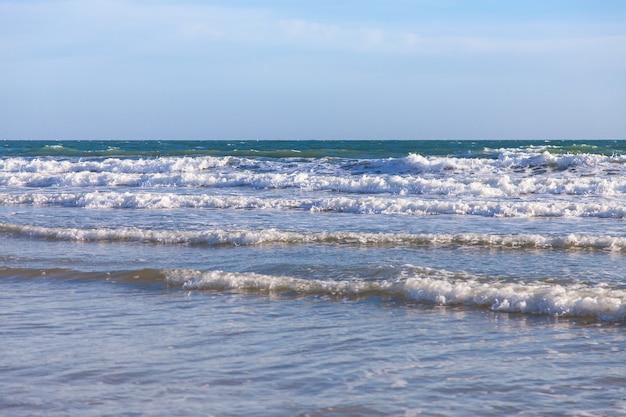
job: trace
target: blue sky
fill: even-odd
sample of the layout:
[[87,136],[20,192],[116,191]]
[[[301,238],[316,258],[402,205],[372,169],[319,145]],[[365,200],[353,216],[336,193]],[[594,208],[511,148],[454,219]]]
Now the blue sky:
[[147,1],[119,0],[32,0],[0,1],[0,139],[563,139],[626,138],[626,0],[474,0],[315,0],[236,0],[224,1],[175,0]]

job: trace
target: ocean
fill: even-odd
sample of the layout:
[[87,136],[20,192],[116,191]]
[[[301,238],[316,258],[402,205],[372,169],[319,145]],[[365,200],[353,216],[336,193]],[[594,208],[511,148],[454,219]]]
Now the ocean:
[[626,416],[626,141],[0,141],[0,415],[7,416],[560,416]]

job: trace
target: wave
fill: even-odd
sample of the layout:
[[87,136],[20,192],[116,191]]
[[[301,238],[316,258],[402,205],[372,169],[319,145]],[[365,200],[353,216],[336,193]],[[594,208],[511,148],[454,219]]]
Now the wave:
[[576,154],[555,154],[544,148],[529,148],[525,149],[502,149],[490,151],[485,150],[484,156],[458,157],[427,156],[411,152],[407,157],[396,159],[387,159],[374,162],[379,168],[386,167],[389,173],[402,172],[427,173],[463,173],[484,174],[496,171],[502,173],[510,172],[515,173],[535,174],[539,173],[572,171],[577,173],[586,172],[596,172],[620,170],[626,161],[626,157],[619,155]]
[[456,277],[445,271],[425,270],[414,275],[393,281],[359,281],[307,280],[291,277],[262,275],[254,273],[238,273],[219,271],[172,270],[165,272],[166,280],[170,285],[180,286],[184,289],[195,290],[238,291],[268,294],[295,293],[302,296],[318,295],[343,298],[364,297],[378,295],[385,297],[402,298],[415,302],[447,306],[465,306],[483,308],[501,312],[546,315],[557,317],[590,317],[602,320],[623,320],[626,316],[626,291],[605,286],[590,286],[579,284],[564,285],[540,282],[526,283],[510,283],[473,277]]
[[331,232],[304,232],[280,231],[275,229],[247,230],[172,231],[131,228],[100,228],[94,229],[60,228],[4,223],[0,223],[0,232],[33,238],[83,242],[138,242],[163,245],[207,245],[211,246],[226,245],[245,246],[271,244],[325,244],[393,246],[402,245],[431,246],[447,246],[451,245],[485,247],[548,249],[574,249],[622,251],[626,250],[626,237],[594,236],[571,234],[560,236],[545,236],[537,234],[489,234],[467,233],[441,234],[378,233],[341,231]]
[[537,281],[527,283],[506,281],[493,278],[426,268],[419,268],[407,265],[395,280],[381,281],[365,281],[357,277],[346,281],[317,279],[313,280],[287,276],[277,276],[246,272],[231,272],[216,270],[167,269],[163,270],[147,269],[124,271],[98,272],[75,271],[67,269],[46,269],[0,268],[0,279],[9,278],[33,279],[40,278],[82,282],[106,281],[113,283],[129,283],[143,285],[165,285],[173,289],[210,291],[248,294],[297,297],[325,297],[330,300],[355,299],[374,297],[401,300],[411,303],[444,306],[462,306],[500,312],[539,315],[556,317],[587,318],[604,321],[622,321],[626,319],[626,290],[612,287],[605,284],[594,285]]
[[590,154],[568,155],[554,155],[545,151],[539,154],[517,151],[503,151],[496,159],[423,156],[414,153],[402,158],[364,160],[287,158],[272,160],[228,156],[224,157],[186,157],[80,159],[27,158],[20,157],[0,159],[0,186],[45,188],[56,187],[165,187],[200,188],[249,187],[263,189],[277,189],[294,188],[300,190],[375,194],[468,196],[481,197],[506,197],[537,194],[560,195],[591,195],[612,196],[626,193],[626,158],[621,156],[610,157]]
[[583,198],[574,201],[552,200],[543,201],[515,199],[503,200],[499,199],[465,198],[432,199],[391,196],[342,196],[322,198],[273,198],[252,196],[162,193],[154,192],[128,192],[97,191],[81,193],[0,193],[0,206],[50,206],[95,209],[149,209],[153,210],[190,208],[201,209],[249,209],[300,210],[314,212],[325,212],[391,215],[470,215],[488,217],[558,217],[626,218],[626,208],[620,199],[591,200],[586,202]]
[[115,187],[176,189],[207,188],[219,189],[248,187],[254,189],[295,189],[299,191],[316,191],[358,194],[382,194],[427,196],[503,198],[539,195],[558,196],[583,196],[622,197],[626,192],[626,175],[610,177],[595,176],[563,178],[547,177],[515,177],[501,173],[496,173],[485,179],[476,176],[429,178],[419,176],[381,175],[366,174],[353,176],[344,176],[317,174],[304,171],[295,173],[259,173],[246,171],[225,173],[170,172],[149,174],[86,172],[64,173],[32,173],[0,174],[0,186],[16,188],[48,188],[52,189],[75,188],[111,188]]

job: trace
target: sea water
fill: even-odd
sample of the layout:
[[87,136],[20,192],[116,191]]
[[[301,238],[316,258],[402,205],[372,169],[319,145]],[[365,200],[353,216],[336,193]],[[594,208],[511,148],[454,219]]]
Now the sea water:
[[0,415],[95,416],[112,415],[253,416],[411,416],[522,415],[621,416],[626,408],[626,141],[0,141]]

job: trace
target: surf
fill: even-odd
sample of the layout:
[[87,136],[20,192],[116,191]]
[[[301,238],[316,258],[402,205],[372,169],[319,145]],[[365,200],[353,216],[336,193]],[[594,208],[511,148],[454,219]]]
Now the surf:
[[162,245],[214,246],[227,245],[237,246],[325,244],[379,246],[446,246],[487,247],[517,249],[602,250],[621,252],[626,250],[626,237],[598,236],[571,233],[564,235],[521,234],[439,233],[412,234],[408,233],[383,233],[344,231],[300,232],[271,229],[234,230],[213,228],[202,231],[160,230],[122,227],[118,228],[76,228],[46,227],[20,224],[0,223],[0,232],[29,238],[79,242],[133,242]]

